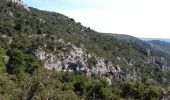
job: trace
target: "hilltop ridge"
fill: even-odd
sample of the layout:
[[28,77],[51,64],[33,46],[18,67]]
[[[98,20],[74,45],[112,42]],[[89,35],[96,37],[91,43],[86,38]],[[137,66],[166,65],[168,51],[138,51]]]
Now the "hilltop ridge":
[[6,0],[9,2],[16,3],[16,4],[21,6],[28,11],[30,11],[29,7],[21,0]]

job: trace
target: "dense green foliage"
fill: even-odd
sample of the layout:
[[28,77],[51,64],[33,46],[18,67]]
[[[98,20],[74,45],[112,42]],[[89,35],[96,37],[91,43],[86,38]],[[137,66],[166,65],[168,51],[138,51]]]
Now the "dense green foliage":
[[82,74],[66,73],[58,73],[54,71],[52,71],[42,70],[37,72],[31,77],[26,75],[22,81],[16,81],[16,78],[13,76],[9,76],[5,74],[1,74],[0,77],[1,88],[0,93],[0,98],[3,99],[24,99],[28,100],[41,99],[49,99],[58,100],[56,99],[63,100],[70,100],[87,99],[85,100],[94,99],[110,100],[115,99],[124,98],[133,99],[131,98],[138,99],[144,99],[149,100],[158,98],[161,92],[160,89],[162,88],[154,86],[150,84],[145,85],[139,82],[132,81],[130,82],[118,82],[112,85],[108,85],[108,84],[104,78],[102,79],[97,80],[86,77]]
[[[162,71],[162,70],[152,64],[148,64],[142,63],[148,60],[147,58],[148,56],[145,48],[143,48],[137,44],[124,41],[108,36],[102,34],[94,31],[81,25],[81,23],[76,23],[74,20],[60,14],[52,12],[41,11],[30,7],[31,11],[27,11],[20,6],[10,2],[6,2],[6,0],[1,0],[0,3],[0,100],[20,100],[18,99],[27,100],[45,100],[49,99],[60,100],[76,100],[81,99],[90,100],[95,99],[100,100],[129,99],[143,99],[147,100],[156,99],[161,95],[161,88],[160,84],[164,78],[168,78]],[[55,48],[57,53],[63,49],[64,45],[59,44],[55,44],[54,41],[61,38],[66,42],[69,42],[77,46],[83,45],[87,52],[93,53],[100,57],[104,57],[106,61],[111,61],[115,65],[119,64],[122,68],[125,74],[132,74],[134,70],[137,70],[137,76],[141,77],[141,81],[137,80],[136,81],[132,80],[133,81],[123,79],[119,80],[113,80],[113,83],[109,85],[106,80],[106,77],[87,77],[84,72],[59,72],[47,70],[43,67],[43,62],[37,59],[35,55],[34,50],[40,47],[47,51],[54,51]],[[119,57],[128,61],[132,60],[136,62],[134,66],[130,66],[125,62],[116,58]],[[97,63],[93,57],[87,60],[89,66],[87,67],[91,67]],[[155,56],[158,58],[161,56],[157,55]],[[48,44],[45,48],[44,44]],[[69,51],[65,50],[66,54]],[[154,80],[150,82],[149,79]],[[65,47],[68,49],[70,47]],[[152,57],[154,54],[152,52]]]

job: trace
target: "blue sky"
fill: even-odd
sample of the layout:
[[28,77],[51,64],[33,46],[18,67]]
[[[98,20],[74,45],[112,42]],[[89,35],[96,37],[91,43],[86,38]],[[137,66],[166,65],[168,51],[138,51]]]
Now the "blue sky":
[[30,6],[38,8],[42,10],[47,10],[61,13],[75,19],[77,22],[81,22],[82,24],[95,30],[101,32],[114,33],[127,34],[138,37],[159,38],[170,38],[170,5],[170,1],[168,0],[22,0],[29,6]]
[[90,8],[97,8],[98,6],[98,9],[101,5],[101,4],[93,2],[90,2],[87,0],[88,1],[84,0],[23,0],[25,4],[26,3],[28,6],[32,6],[40,9],[49,10],[53,10],[58,9],[56,10],[71,9],[75,9]]

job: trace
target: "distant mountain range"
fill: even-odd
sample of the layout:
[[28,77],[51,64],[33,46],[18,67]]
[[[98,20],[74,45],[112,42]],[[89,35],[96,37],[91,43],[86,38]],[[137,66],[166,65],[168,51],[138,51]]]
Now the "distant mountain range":
[[153,49],[157,51],[161,51],[161,52],[166,54],[170,54],[170,39],[156,38],[138,38],[128,35],[119,34],[111,33],[112,34],[108,33],[105,33],[105,35],[111,36],[119,40],[123,40],[131,44],[137,44],[137,45],[142,47],[143,48],[148,48]]
[[145,41],[146,41],[159,40],[161,41],[170,42],[170,39],[158,38],[139,38]]
[[150,40],[152,41],[147,41],[150,43],[154,45],[155,47],[164,52],[170,54],[170,43],[168,42],[157,40]]
[[170,39],[154,38],[142,38],[142,40],[148,42],[149,43],[159,50],[165,53],[170,54]]

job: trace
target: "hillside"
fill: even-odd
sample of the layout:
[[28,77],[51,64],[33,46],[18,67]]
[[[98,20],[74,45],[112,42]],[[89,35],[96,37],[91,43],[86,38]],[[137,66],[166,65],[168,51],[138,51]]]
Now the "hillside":
[[[146,99],[146,100],[158,98],[161,94],[161,89],[168,85],[170,80],[169,73],[169,55],[164,54],[162,51],[154,49],[147,43],[135,38],[135,41],[129,41],[122,39],[116,38],[112,36],[97,32],[89,28],[82,26],[81,23],[76,23],[73,19],[58,13],[39,10],[35,8],[28,8],[22,3],[11,2],[7,0],[1,0],[0,3],[0,71],[0,86],[3,90],[0,90],[0,99],[21,99],[32,100],[36,99],[73,100],[85,99],[89,100],[100,99],[104,100],[113,99]],[[119,37],[124,37],[120,35]]]
[[[143,39],[141,39],[128,35],[117,34],[109,33],[102,33],[105,35],[113,37],[115,39],[116,39],[127,42],[127,43],[132,45],[136,45],[137,47],[134,48],[141,52],[143,51],[147,51],[152,52],[152,53],[155,57],[156,55],[162,57],[164,57],[168,62],[170,58],[170,55],[165,52],[168,51],[169,50],[165,49],[166,47],[166,45],[167,47],[169,43],[165,42],[161,41],[157,40],[159,41],[155,40],[149,41],[150,40],[146,41],[144,40],[143,42]],[[156,46],[160,44],[161,46],[161,42],[162,42],[162,47]],[[163,49],[167,50],[165,51]]]
[[170,54],[170,43],[162,41],[157,40],[153,40],[151,41],[147,41],[152,44],[161,51],[166,53],[169,54]]
[[170,39],[157,38],[140,38],[144,41],[148,41],[157,40],[166,42],[170,42]]

